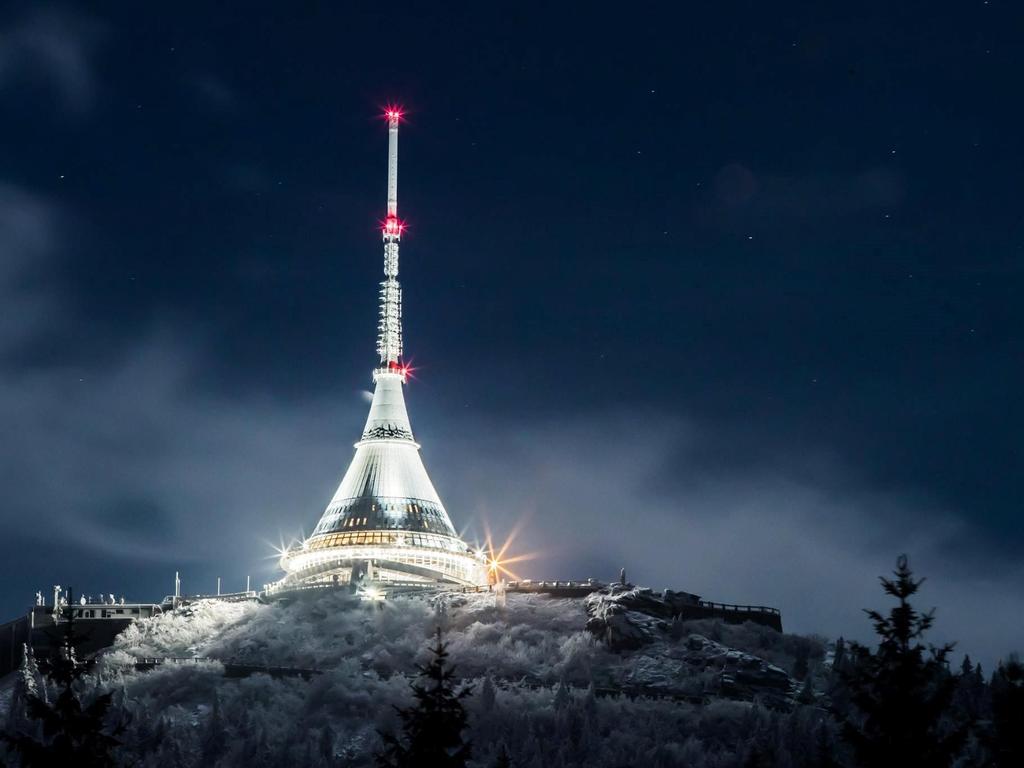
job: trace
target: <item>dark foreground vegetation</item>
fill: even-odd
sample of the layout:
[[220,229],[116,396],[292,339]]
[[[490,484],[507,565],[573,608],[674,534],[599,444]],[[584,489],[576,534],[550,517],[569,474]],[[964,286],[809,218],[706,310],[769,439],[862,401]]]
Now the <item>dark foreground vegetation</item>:
[[[0,753],[10,766],[247,766],[438,766],[517,766],[533,768],[568,766],[686,766],[694,768],[774,767],[797,768],[904,766],[928,768],[1024,766],[1024,665],[1011,656],[988,675],[967,656],[956,670],[950,665],[951,646],[929,646],[924,637],[936,619],[911,603],[921,585],[902,556],[891,579],[882,579],[883,589],[896,603],[884,611],[868,611],[878,639],[876,648],[837,641],[825,663],[811,663],[811,644],[800,645],[788,672],[799,682],[788,699],[723,702],[711,697],[693,702],[639,697],[628,706],[605,702],[593,684],[581,691],[562,679],[547,696],[524,685],[514,701],[487,676],[476,682],[458,676],[439,628],[426,663],[418,666],[400,705],[362,750],[342,749],[330,725],[319,726],[302,742],[272,743],[257,720],[223,713],[214,689],[211,705],[175,730],[162,712],[144,714],[78,655],[73,621],[64,622],[60,643],[46,660],[29,657],[14,687]],[[309,709],[328,707],[326,689],[316,689],[301,706]],[[366,717],[382,717],[375,709],[392,708],[391,702],[365,699]]]

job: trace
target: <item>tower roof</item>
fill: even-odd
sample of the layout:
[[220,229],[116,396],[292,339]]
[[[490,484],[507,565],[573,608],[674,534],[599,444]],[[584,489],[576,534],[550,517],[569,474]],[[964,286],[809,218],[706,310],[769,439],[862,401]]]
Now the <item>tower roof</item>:
[[376,386],[369,412],[362,435],[362,440],[377,439],[398,439],[413,440],[413,435],[406,407],[402,388],[404,375],[399,373],[385,372],[377,372],[375,376]]
[[404,399],[402,374],[377,372],[375,393],[362,438],[355,446],[356,453],[337,490],[314,531],[313,538],[338,531],[399,530],[430,533],[456,537],[451,521],[427,473],[419,452],[419,445],[414,442]]

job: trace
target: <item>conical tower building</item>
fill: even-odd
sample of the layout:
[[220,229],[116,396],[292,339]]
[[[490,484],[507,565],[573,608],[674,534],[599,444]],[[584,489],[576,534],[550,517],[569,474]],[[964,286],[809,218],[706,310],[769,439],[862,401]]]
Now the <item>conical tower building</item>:
[[287,575],[276,587],[286,588],[358,581],[405,583],[484,584],[488,580],[484,553],[473,551],[458,535],[427,473],[412,432],[403,394],[408,369],[403,365],[401,289],[398,279],[399,244],[405,226],[397,216],[398,133],[401,111],[390,107],[385,114],[389,131],[388,186],[387,213],[383,226],[385,280],[380,283],[380,310],[377,345],[380,365],[373,373],[375,391],[361,439],[355,445],[355,455],[338,488],[309,539],[283,553],[280,563]]

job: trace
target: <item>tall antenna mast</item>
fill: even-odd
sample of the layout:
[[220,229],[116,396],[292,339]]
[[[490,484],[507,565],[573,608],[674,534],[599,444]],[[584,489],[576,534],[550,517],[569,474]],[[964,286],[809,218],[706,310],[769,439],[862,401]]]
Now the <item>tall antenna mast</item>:
[[380,305],[377,346],[382,371],[403,372],[400,362],[402,356],[401,289],[398,279],[399,242],[405,226],[397,217],[398,152],[398,130],[402,112],[398,107],[388,107],[385,113],[389,133],[387,213],[382,230],[385,254],[384,265],[385,278],[380,284]]
[[[384,278],[380,285],[380,312],[377,345],[380,361],[373,371],[374,391],[365,425],[350,465],[310,537],[282,553],[281,564],[287,575],[271,589],[289,589],[331,582],[356,586],[363,580],[365,597],[370,597],[370,582],[478,585],[488,584],[488,564],[484,553],[471,547],[459,537],[419,455],[420,446],[414,439],[403,392],[409,369],[402,357],[401,291],[398,279],[399,244],[405,228],[398,215],[398,129],[403,116],[400,108],[389,105],[383,115],[387,122],[389,143],[386,217],[381,223],[385,257]],[[382,586],[377,596],[387,594]]]

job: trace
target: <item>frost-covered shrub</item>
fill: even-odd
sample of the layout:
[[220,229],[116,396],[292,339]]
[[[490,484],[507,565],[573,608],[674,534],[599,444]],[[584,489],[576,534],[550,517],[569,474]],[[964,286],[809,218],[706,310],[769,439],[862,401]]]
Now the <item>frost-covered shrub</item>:
[[190,605],[183,608],[134,623],[119,635],[114,644],[115,649],[123,650],[136,657],[161,656],[193,656],[206,655],[209,643],[230,627],[247,622],[266,607],[251,603],[234,603],[210,600]]
[[[203,766],[372,766],[380,735],[398,727],[394,708],[411,704],[409,681],[417,665],[427,661],[429,637],[441,623],[457,675],[475,684],[475,694],[466,700],[475,766],[492,766],[504,744],[517,768],[642,765],[729,768],[743,764],[752,734],[765,743],[785,745],[819,728],[816,720],[713,697],[722,668],[688,661],[690,635],[720,638],[720,642],[790,670],[799,649],[808,647],[811,660],[820,657],[819,641],[783,636],[753,625],[734,626],[715,621],[691,622],[638,651],[615,654],[585,631],[586,614],[580,601],[511,593],[503,610],[489,594],[460,595],[441,601],[409,596],[380,603],[362,602],[343,592],[330,592],[270,605],[208,601],[138,623],[122,634],[95,669],[97,684],[123,689],[123,707],[131,715],[124,739],[129,763],[160,768]],[[238,663],[257,666],[291,666],[320,671],[309,680],[260,674],[239,678],[224,676],[225,666]],[[164,665],[146,672],[135,669],[136,659],[154,656],[201,656],[215,661]],[[626,688],[631,695],[609,695]]]

